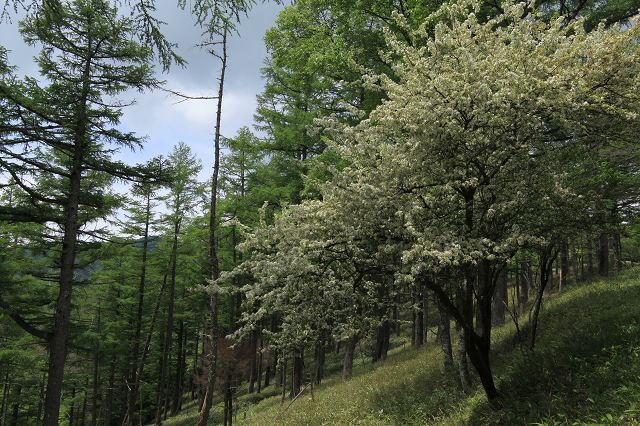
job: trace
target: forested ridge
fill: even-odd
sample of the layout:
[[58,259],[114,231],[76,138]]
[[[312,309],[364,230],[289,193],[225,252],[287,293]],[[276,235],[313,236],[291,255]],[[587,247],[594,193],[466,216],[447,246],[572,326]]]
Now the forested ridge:
[[[22,75],[10,59],[17,46],[0,46],[0,425],[83,425],[283,423],[442,424],[638,424],[638,381],[637,264],[640,259],[637,216],[640,196],[640,4],[637,0],[512,2],[389,0],[299,0],[285,5],[263,39],[267,50],[254,120],[231,136],[222,132],[230,63],[242,53],[229,48],[256,2],[252,0],[179,0],[175,6],[189,13],[202,37],[192,43],[217,62],[210,72],[215,94],[198,96],[171,88],[162,77],[176,67],[191,68],[170,38],[153,0],[6,0],[2,14],[3,24],[17,18],[24,44],[38,49],[38,75]],[[213,101],[208,171],[188,140],[143,163],[135,160],[151,141],[121,123],[136,98],[150,92],[163,92],[180,102]]]

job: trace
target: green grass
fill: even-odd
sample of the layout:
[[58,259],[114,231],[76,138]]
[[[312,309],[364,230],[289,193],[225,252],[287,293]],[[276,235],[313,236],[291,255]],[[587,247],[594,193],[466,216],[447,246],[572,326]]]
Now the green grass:
[[[288,400],[281,406],[279,397],[275,396],[250,404],[245,400],[235,424],[248,425],[333,425],[337,424],[370,425],[419,425],[428,424],[451,425],[521,425],[532,424],[555,425],[598,425],[603,424],[640,425],[640,278],[637,269],[626,271],[614,279],[575,285],[559,295],[547,295],[540,321],[539,339],[534,353],[521,349],[514,343],[514,327],[511,323],[494,330],[494,369],[498,387],[503,399],[504,409],[496,411],[489,407],[475,377],[476,392],[468,397],[443,376],[440,350],[431,342],[425,349],[397,348],[392,351],[387,361],[374,365],[362,362],[355,368],[353,380],[342,382],[336,374],[315,390],[313,402],[310,395],[304,395],[290,405]],[[194,424],[195,410],[188,411],[166,423],[173,426]],[[214,412],[222,411],[218,405]]]

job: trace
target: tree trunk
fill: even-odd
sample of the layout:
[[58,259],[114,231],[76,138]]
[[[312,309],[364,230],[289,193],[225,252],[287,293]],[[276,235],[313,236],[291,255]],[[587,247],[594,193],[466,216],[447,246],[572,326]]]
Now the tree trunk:
[[[178,351],[176,365],[176,372],[174,384],[172,403],[172,416],[175,416],[179,412],[182,393],[183,391],[184,365],[184,339],[185,335],[184,330],[184,321],[181,319],[179,323],[178,340]],[[185,296],[183,292],[183,298]]]
[[611,239],[613,252],[613,269],[614,273],[618,273],[621,269],[622,261],[621,257],[622,253],[621,252],[621,237],[619,232],[614,232]]
[[315,384],[320,384],[323,378],[324,374],[325,355],[326,351],[326,345],[324,340],[320,340],[320,341],[316,343],[315,354],[315,363],[316,369],[314,377]]
[[302,387],[303,381],[303,370],[304,366],[303,353],[300,351],[296,351],[293,358],[293,365],[291,387],[291,392],[290,394],[291,398],[295,398],[299,394]]
[[172,245],[171,249],[170,262],[171,267],[168,293],[167,320],[166,330],[164,335],[164,339],[159,382],[158,403],[156,417],[156,425],[161,425],[161,417],[165,416],[168,409],[168,402],[170,395],[170,382],[169,378],[170,370],[170,361],[172,349],[174,321],[175,297],[175,293],[177,266],[178,237],[180,230],[180,225],[179,210],[176,206],[174,213],[175,216]]
[[448,377],[453,377],[454,369],[452,347],[450,331],[450,318],[446,311],[440,302],[438,302],[439,319],[438,328],[438,337],[443,354],[443,362],[445,373]]
[[46,393],[44,407],[45,411],[43,425],[48,426],[57,426],[59,419],[62,387],[64,374],[64,369],[67,353],[67,340],[70,326],[71,304],[75,267],[77,238],[79,227],[78,221],[79,203],[81,193],[82,169],[85,152],[89,142],[87,132],[89,118],[87,113],[90,90],[90,75],[93,59],[90,55],[83,64],[82,79],[82,86],[78,99],[78,114],[73,133],[73,150],[69,177],[68,196],[64,210],[62,247],[60,257],[60,270],[58,294],[53,319],[53,327],[48,339],[49,357]]
[[569,249],[567,240],[566,239],[561,243],[560,260],[560,264],[561,266],[559,283],[558,290],[560,293],[567,284],[569,273]]
[[[465,343],[465,334],[463,326],[456,321],[457,341],[458,371],[462,390],[467,395],[471,393],[472,391],[471,379],[468,367],[467,358],[467,351]],[[463,311],[464,303],[464,287],[458,287],[456,294],[456,303],[459,311]]]
[[419,308],[416,313],[415,318],[415,346],[420,347],[424,345],[424,337],[425,333],[424,324],[425,320],[424,315],[424,305],[422,293],[421,291],[418,295],[418,302]]
[[599,236],[598,263],[598,273],[602,276],[606,277],[609,273],[609,242],[608,233],[602,232]]
[[113,405],[114,397],[115,378],[116,360],[116,352],[112,353],[109,370],[109,375],[107,391],[105,401],[105,418],[104,422],[105,426],[112,426]]
[[263,342],[261,334],[259,337],[260,343],[258,352],[257,371],[257,393],[261,393],[262,388],[262,384],[263,362]]
[[587,265],[587,270],[589,277],[593,276],[594,271],[593,258],[593,240],[591,236],[587,236],[587,245],[586,249]]
[[347,342],[345,350],[345,354],[343,362],[343,366],[342,377],[343,380],[347,380],[351,378],[353,371],[353,363],[354,355],[357,343],[357,336],[352,336]]
[[[140,278],[138,286],[137,314],[136,315],[134,336],[132,344],[131,359],[129,383],[127,399],[127,411],[125,417],[125,424],[131,426],[134,424],[134,419],[139,380],[138,362],[144,309],[144,297],[146,281],[146,271],[148,255],[148,250],[149,230],[151,218],[151,191],[147,190],[145,202],[145,217]],[[92,422],[93,426],[96,424]]]
[[495,291],[492,300],[493,305],[492,308],[492,326],[504,324],[506,309],[508,302],[507,273],[506,264],[500,271],[496,280]]
[[530,330],[530,350],[534,349],[535,345],[538,323],[539,314],[541,309],[544,292],[550,280],[550,276],[552,272],[552,265],[554,260],[557,256],[557,252],[553,253],[552,248],[546,248],[540,255],[540,283],[532,309],[530,316],[529,326]]
[[[209,259],[210,277],[213,282],[219,278],[219,269],[217,249],[217,235],[216,231],[217,221],[216,217],[218,184],[218,179],[220,164],[221,115],[225,76],[227,63],[227,38],[228,30],[225,26],[221,45],[222,49],[221,60],[221,68],[219,80],[214,145],[214,160],[211,191],[209,225]],[[210,323],[209,352],[207,356],[208,370],[204,401],[201,407],[197,424],[199,426],[207,426],[210,410],[212,404],[215,387],[217,360],[218,314],[218,294],[212,290],[209,300]]]
[[8,405],[9,399],[10,384],[9,383],[9,372],[8,369],[5,373],[3,388],[3,392],[2,403],[0,409],[0,425],[4,426],[6,417],[6,409]]
[[[14,398],[14,403],[12,413],[11,421],[10,426],[19,426],[20,424],[19,419],[20,421],[20,414],[21,394],[22,386],[19,384],[17,384],[15,392],[16,394]],[[71,422],[73,419],[73,403],[72,401],[71,414]],[[75,387],[73,390],[73,394],[75,394]]]
[[[91,426],[97,426],[98,403],[99,393],[99,364],[100,360],[99,356],[100,352],[100,340],[99,338],[96,344],[96,349],[94,354],[93,367],[93,384],[92,382],[93,390],[92,398],[91,417]],[[100,314],[98,311],[98,335],[100,335]]]
[[255,386],[257,371],[257,331],[253,330],[251,333],[250,350],[250,373],[248,391],[249,394],[253,394],[255,390]]
[[87,425],[86,424],[86,418],[87,402],[87,398],[88,378],[85,386],[83,402],[81,414],[81,419],[80,424],[83,426]]

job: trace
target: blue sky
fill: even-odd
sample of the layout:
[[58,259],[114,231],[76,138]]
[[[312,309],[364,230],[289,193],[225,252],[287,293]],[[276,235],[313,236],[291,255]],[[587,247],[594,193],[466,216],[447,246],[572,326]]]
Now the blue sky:
[[[175,143],[182,140],[189,145],[204,164],[201,179],[206,179],[210,175],[213,153],[213,132],[216,110],[215,100],[193,100],[177,104],[178,99],[160,91],[142,94],[134,93],[125,95],[125,99],[136,98],[137,104],[126,109],[122,121],[122,127],[148,137],[144,150],[139,152],[122,152],[120,156],[128,162],[139,163],[158,154],[167,155]],[[263,41],[264,32],[274,24],[275,18],[283,6],[269,2],[257,4],[239,26],[239,35],[234,34],[229,44],[229,60],[223,104],[222,135],[232,137],[241,126],[252,126],[256,103],[256,95],[262,90],[263,84],[260,72],[266,53]],[[158,0],[158,15],[166,22],[165,33],[170,40],[178,44],[178,53],[188,61],[186,68],[174,67],[166,74],[159,73],[158,77],[167,82],[167,87],[188,94],[202,96],[214,96],[217,90],[217,79],[219,72],[219,61],[205,51],[194,46],[200,41],[200,29],[194,27],[192,17],[175,7],[175,1]],[[36,76],[37,70],[32,58],[38,50],[24,45],[17,31],[17,26],[14,18],[12,23],[0,23],[0,43],[9,50],[9,62],[19,67],[19,74]]]

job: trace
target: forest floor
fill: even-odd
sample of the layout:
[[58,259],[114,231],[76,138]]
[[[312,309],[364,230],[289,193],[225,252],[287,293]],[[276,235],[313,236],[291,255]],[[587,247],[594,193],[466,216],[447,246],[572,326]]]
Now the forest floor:
[[[475,392],[468,396],[443,375],[442,354],[433,337],[424,348],[414,349],[406,344],[394,348],[386,361],[372,365],[368,358],[360,358],[354,368],[354,378],[344,383],[339,377],[339,358],[332,359],[332,373],[314,392],[313,398],[306,392],[292,403],[287,399],[283,405],[273,386],[265,390],[263,398],[250,395],[241,396],[235,424],[244,425],[485,425],[598,425],[603,424],[640,425],[640,269],[634,268],[623,272],[613,279],[583,283],[567,287],[562,293],[546,295],[540,322],[539,336],[534,353],[522,348],[516,342],[516,329],[511,321],[495,330],[493,338],[493,359],[496,382],[503,399],[503,409],[495,411],[487,403],[478,380],[474,376]],[[194,406],[166,422],[167,426],[193,425],[197,416]],[[222,408],[219,403],[213,410],[213,420],[220,423]]]

